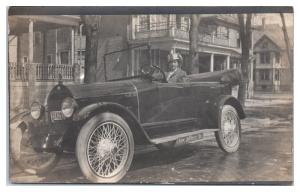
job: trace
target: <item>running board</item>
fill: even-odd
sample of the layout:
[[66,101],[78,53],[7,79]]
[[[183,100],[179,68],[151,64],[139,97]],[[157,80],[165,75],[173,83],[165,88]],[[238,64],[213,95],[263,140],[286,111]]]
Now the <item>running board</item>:
[[206,133],[218,131],[220,129],[201,129],[203,130],[199,130],[191,132],[178,134],[175,135],[158,138],[152,139],[151,140],[152,143],[155,144],[165,143],[171,141],[175,141],[178,143],[187,143],[196,141],[200,140],[204,138],[204,134]]

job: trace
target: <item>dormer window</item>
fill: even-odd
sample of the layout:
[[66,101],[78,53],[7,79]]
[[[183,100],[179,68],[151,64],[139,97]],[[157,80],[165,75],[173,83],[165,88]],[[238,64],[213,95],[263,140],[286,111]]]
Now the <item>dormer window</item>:
[[262,48],[267,48],[268,46],[268,41],[267,43],[266,41],[262,43]]

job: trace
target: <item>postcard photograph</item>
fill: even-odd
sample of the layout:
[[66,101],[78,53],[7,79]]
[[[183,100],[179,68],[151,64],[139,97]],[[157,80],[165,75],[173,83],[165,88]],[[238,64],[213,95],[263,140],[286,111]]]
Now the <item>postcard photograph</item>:
[[293,92],[294,22],[292,7],[151,7],[118,7],[114,8],[92,7],[8,7],[7,24],[9,102],[8,147],[8,179],[11,185],[56,183],[121,184],[152,184],[243,185],[292,185],[294,180],[293,143]]

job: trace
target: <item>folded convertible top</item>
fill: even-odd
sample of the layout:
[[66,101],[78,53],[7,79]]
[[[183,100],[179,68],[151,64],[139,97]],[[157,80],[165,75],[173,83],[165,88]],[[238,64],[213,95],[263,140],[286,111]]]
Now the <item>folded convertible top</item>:
[[241,80],[241,76],[240,72],[236,69],[233,69],[229,70],[219,71],[213,72],[209,72],[196,74],[188,75],[187,77],[190,82],[215,82],[226,83],[232,85],[232,86],[237,85],[239,84]]

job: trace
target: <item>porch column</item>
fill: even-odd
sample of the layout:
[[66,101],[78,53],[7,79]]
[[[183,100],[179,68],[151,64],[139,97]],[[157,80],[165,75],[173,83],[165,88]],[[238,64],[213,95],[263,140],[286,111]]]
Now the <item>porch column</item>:
[[82,56],[82,32],[83,24],[80,24],[79,33],[79,63],[81,67],[83,65]]
[[55,60],[56,64],[55,62],[56,65],[59,64],[58,53],[58,43],[57,39],[58,33],[57,29],[55,29]]
[[71,33],[71,65],[74,66],[74,61],[75,53],[74,55],[75,49],[75,40],[74,29],[72,26]]
[[227,63],[226,61],[227,66],[226,69],[230,69],[230,55],[228,55],[227,58]]
[[29,44],[28,51],[28,62],[29,66],[28,75],[28,103],[26,103],[27,106],[25,107],[29,107],[33,101],[33,100],[35,96],[35,90],[36,72],[36,66],[33,62],[34,54],[34,41],[33,43],[34,37],[34,32],[33,30],[34,24],[33,20],[29,20],[29,24],[28,39],[28,46]]
[[28,63],[31,64],[33,63],[33,37],[34,39],[33,26],[34,24],[32,20],[30,20],[29,23],[29,28],[28,39],[29,43],[28,41],[29,45],[28,54]]
[[214,70],[214,55],[215,54],[211,53],[210,58],[210,72],[213,72]]

